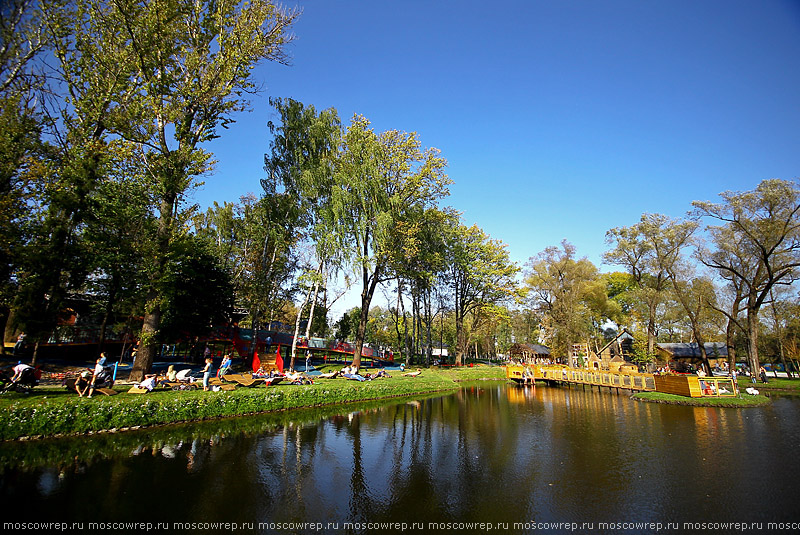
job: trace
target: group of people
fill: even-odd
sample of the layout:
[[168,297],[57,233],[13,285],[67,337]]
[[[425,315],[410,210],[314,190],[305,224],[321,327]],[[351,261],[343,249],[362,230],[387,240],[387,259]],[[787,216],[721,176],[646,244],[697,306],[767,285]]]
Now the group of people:
[[391,376],[384,370],[381,369],[374,373],[367,373],[361,374],[359,369],[356,366],[352,365],[350,366],[346,366],[338,373],[348,379],[360,381],[366,381],[381,378],[387,378]]
[[80,397],[84,397],[91,398],[94,393],[96,388],[103,388],[108,382],[113,382],[113,378],[109,377],[109,372],[105,369],[105,365],[107,358],[105,353],[101,352],[100,356],[96,361],[93,371],[86,370],[82,371],[74,384],[74,388]]

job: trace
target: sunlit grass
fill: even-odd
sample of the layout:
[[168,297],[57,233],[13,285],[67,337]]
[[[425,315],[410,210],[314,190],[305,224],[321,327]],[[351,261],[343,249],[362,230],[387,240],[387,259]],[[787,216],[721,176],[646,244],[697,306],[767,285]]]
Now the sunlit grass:
[[758,395],[754,396],[744,393],[737,397],[708,397],[694,398],[658,392],[641,392],[633,395],[632,398],[636,400],[669,404],[693,406],[718,407],[749,407],[762,406],[770,403],[770,399],[763,395]]
[[46,436],[74,434],[209,419],[306,407],[314,407],[421,394],[451,391],[459,388],[458,382],[486,378],[502,380],[505,376],[504,368],[483,366],[452,369],[420,368],[422,373],[416,377],[408,377],[397,371],[391,373],[392,377],[362,382],[343,379],[317,379],[313,385],[299,385],[281,384],[274,386],[239,387],[235,390],[214,392],[158,390],[145,394],[128,394],[129,386],[115,386],[120,393],[114,397],[97,394],[91,399],[81,398],[61,387],[36,387],[31,394],[7,393],[0,396],[0,439],[8,440],[26,436]]

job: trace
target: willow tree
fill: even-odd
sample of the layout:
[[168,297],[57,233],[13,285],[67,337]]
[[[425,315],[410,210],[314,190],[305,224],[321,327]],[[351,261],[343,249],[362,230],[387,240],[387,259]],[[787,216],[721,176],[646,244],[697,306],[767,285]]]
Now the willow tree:
[[196,176],[211,170],[211,155],[201,146],[217,137],[217,127],[226,125],[234,120],[234,114],[248,109],[244,95],[256,89],[252,68],[262,60],[288,61],[282,47],[291,39],[287,32],[296,17],[295,13],[286,13],[267,0],[256,0],[246,3],[230,0],[184,2],[180,0],[114,0],[112,9],[106,20],[125,39],[133,53],[131,60],[131,82],[137,85],[137,93],[125,103],[126,119],[115,124],[117,132],[125,139],[139,147],[143,166],[156,185],[158,222],[150,268],[151,278],[141,336],[142,347],[131,375],[132,380],[139,380],[150,369],[159,344],[158,334],[161,321],[165,281],[160,278],[168,261],[172,242],[182,222],[176,217],[186,192],[196,184]]
[[[763,180],[753,191],[739,192],[726,191],[720,194],[722,203],[694,202],[697,215],[720,223],[707,228],[715,248],[704,251],[698,256],[704,264],[718,271],[723,278],[730,281],[738,290],[738,304],[746,315],[743,327],[748,340],[748,355],[751,373],[757,373],[760,366],[758,353],[759,315],[762,306],[769,301],[772,290],[776,285],[790,285],[798,279],[800,266],[800,188],[796,182],[777,179]],[[735,315],[729,314],[729,319],[733,319]]]
[[378,284],[390,280],[393,276],[391,268],[399,248],[411,246],[418,232],[412,229],[400,236],[401,227],[398,223],[409,210],[433,206],[438,200],[448,194],[447,186],[450,182],[445,173],[446,162],[435,148],[423,149],[416,134],[392,130],[378,134],[373,131],[368,120],[355,115],[343,138],[334,176],[328,220],[337,222],[331,236],[346,262],[361,282],[361,303],[359,323],[355,338],[353,364],[359,367],[371,301]]
[[280,124],[267,123],[274,137],[271,146],[271,153],[265,156],[265,168],[269,176],[261,182],[267,197],[283,196],[290,211],[280,226],[291,234],[292,246],[305,241],[307,254],[298,283],[304,297],[295,319],[295,341],[292,346],[290,368],[294,368],[301,317],[310,301],[310,308],[305,337],[310,337],[319,292],[326,287],[330,273],[339,269],[341,255],[333,236],[338,223],[332,216],[330,205],[332,198],[334,174],[341,136],[341,122],[335,109],[328,109],[317,112],[315,108],[292,99],[270,99],[280,115]]

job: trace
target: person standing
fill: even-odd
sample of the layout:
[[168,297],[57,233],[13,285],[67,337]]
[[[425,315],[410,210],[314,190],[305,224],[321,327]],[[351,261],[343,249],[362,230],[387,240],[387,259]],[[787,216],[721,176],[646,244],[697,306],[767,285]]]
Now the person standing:
[[25,342],[26,334],[23,332],[19,334],[19,335],[15,344],[13,348],[13,356],[16,357],[21,354],[25,346]]
[[205,359],[205,366],[202,371],[203,373],[203,390],[208,392],[209,388],[209,382],[212,372],[212,359],[209,357]]
[[96,360],[96,364],[94,368],[93,375],[90,383],[88,396],[86,397],[91,398],[95,388],[95,383],[99,374],[103,373],[103,363],[106,357],[102,356]]

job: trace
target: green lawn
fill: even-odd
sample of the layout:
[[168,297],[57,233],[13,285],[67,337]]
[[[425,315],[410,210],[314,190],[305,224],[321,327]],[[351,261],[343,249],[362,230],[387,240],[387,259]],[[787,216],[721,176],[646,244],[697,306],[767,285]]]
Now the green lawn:
[[406,377],[394,371],[391,378],[360,382],[343,379],[317,380],[314,385],[301,386],[284,384],[268,387],[261,386],[216,392],[162,390],[144,394],[128,394],[129,385],[115,387],[121,394],[114,396],[96,395],[91,399],[81,398],[61,387],[36,387],[31,394],[7,393],[0,395],[0,440],[14,439],[25,436],[45,436],[74,434],[234,416],[292,409],[449,391],[458,389],[458,382],[482,379],[505,379],[505,372],[503,367],[478,366],[454,369],[423,368],[419,377]]
[[633,395],[632,398],[638,401],[643,401],[659,403],[691,406],[714,407],[751,407],[762,406],[770,403],[770,399],[763,395],[752,396],[743,392],[739,397],[710,397],[694,398],[658,392],[641,392]]
[[738,383],[741,389],[749,387],[753,387],[760,390],[783,390],[796,391],[800,394],[800,379],[796,379],[778,378],[770,377],[768,372],[768,384],[763,384],[760,380],[755,384],[752,383],[750,378],[745,376],[738,377]]

